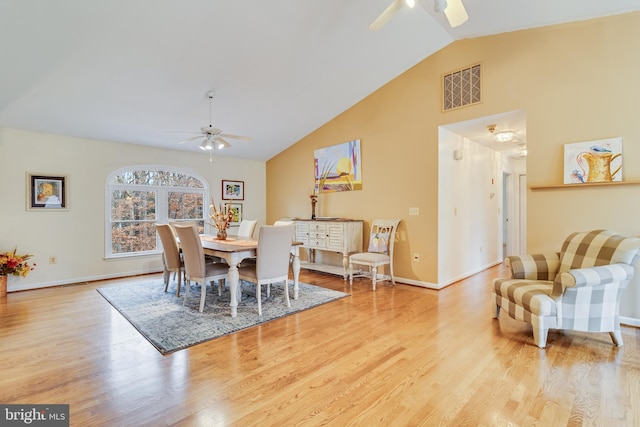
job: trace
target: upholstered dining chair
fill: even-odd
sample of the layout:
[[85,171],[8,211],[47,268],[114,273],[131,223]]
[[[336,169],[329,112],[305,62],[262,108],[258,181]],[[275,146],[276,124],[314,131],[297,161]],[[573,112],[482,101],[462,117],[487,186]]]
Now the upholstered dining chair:
[[155,224],[157,232],[160,238],[163,249],[163,264],[164,266],[163,277],[165,285],[165,292],[167,292],[171,273],[173,272],[177,277],[177,283],[176,296],[180,296],[181,285],[184,274],[184,266],[179,247],[174,234],[173,230],[169,224]]
[[511,278],[494,279],[492,294],[496,309],[494,317],[498,319],[502,307],[510,317],[532,324],[534,343],[541,348],[545,348],[549,329],[557,329],[590,332],[608,332],[615,346],[623,345],[620,328],[619,309],[621,295],[634,274],[634,265],[640,256],[640,239],[623,236],[609,230],[593,230],[595,231],[573,233],[565,239],[560,252],[506,257],[505,262],[511,271]]
[[291,247],[294,230],[294,225],[282,226],[271,226],[265,225],[260,228],[259,232],[257,254],[255,265],[250,264],[241,266],[238,270],[240,279],[256,284],[256,295],[258,306],[258,314],[262,317],[261,286],[283,282],[284,286],[284,291],[287,307],[290,307],[288,285],[289,263]]
[[[395,283],[393,264],[393,254],[396,231],[401,219],[374,219],[372,223],[370,238],[367,252],[357,253],[349,255],[349,283],[352,287],[354,274],[354,265],[367,266],[369,271],[368,275],[372,278],[372,290],[376,291],[378,268],[387,265],[389,266],[389,276],[393,286]],[[358,276],[365,276],[361,271]]]
[[205,263],[205,258],[202,243],[196,226],[190,225],[175,224],[174,228],[177,232],[182,250],[184,263],[186,283],[184,301],[186,303],[189,294],[190,282],[193,281],[200,284],[201,288],[201,294],[199,311],[203,312],[205,303],[206,293],[206,283],[210,282],[213,290],[213,282],[218,281],[218,290],[221,295],[228,272],[228,267],[226,263]]
[[247,237],[252,238],[254,233],[257,222],[257,220],[242,220],[240,223],[237,234],[237,236]]

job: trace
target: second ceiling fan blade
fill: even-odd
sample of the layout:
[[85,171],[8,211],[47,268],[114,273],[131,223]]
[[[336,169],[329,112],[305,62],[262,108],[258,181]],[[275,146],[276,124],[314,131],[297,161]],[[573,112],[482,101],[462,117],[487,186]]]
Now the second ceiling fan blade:
[[462,2],[462,0],[447,0],[447,6],[444,11],[447,18],[451,27],[454,28],[461,25],[468,20],[468,15]]
[[228,138],[240,140],[251,141],[253,140],[253,138],[244,136],[229,134],[225,134],[220,134],[219,137],[223,137]]
[[402,8],[404,0],[394,0],[369,26],[369,30],[376,31],[380,29]]
[[199,135],[197,136],[185,139],[179,142],[178,144],[183,144],[187,142],[195,140],[204,137],[201,135]]

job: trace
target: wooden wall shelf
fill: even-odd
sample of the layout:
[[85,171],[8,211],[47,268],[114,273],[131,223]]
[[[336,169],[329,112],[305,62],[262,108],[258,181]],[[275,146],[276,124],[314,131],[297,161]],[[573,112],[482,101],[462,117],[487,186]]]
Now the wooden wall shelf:
[[573,184],[545,185],[539,186],[530,186],[531,191],[544,190],[567,189],[571,189],[593,187],[615,186],[622,185],[640,185],[640,181],[622,181],[618,182],[599,182],[595,183]]

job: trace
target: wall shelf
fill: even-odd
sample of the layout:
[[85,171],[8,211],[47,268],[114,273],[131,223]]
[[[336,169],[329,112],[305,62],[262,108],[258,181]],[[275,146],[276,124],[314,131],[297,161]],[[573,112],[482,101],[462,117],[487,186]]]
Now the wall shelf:
[[640,185],[640,181],[622,181],[618,182],[598,182],[594,183],[574,184],[545,185],[537,186],[530,186],[531,191],[544,190],[569,189],[592,187],[617,186],[622,185]]

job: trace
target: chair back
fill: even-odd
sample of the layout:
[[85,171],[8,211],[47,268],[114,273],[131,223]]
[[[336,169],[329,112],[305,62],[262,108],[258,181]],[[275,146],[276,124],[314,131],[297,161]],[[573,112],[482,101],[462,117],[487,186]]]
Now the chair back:
[[174,228],[177,232],[182,250],[186,277],[190,280],[200,282],[205,278],[205,261],[204,252],[198,231],[195,225],[174,224]]
[[592,267],[612,264],[617,263],[624,263],[633,266],[638,259],[640,246],[640,239],[632,237],[626,237],[609,230],[594,230],[594,231],[574,233],[567,237],[562,246],[560,257],[560,265],[558,275],[573,269]]
[[265,225],[260,228],[258,241],[257,256],[256,275],[258,279],[262,279],[283,276],[288,274],[289,268],[289,260],[294,231],[294,225],[278,226],[274,226]]
[[293,221],[287,220],[278,220],[274,222],[274,226],[282,226],[293,225],[294,223]]
[[257,223],[257,220],[242,220],[239,227],[237,234],[239,236],[252,237]]
[[374,219],[372,223],[368,252],[382,253],[391,256],[392,258],[396,232],[401,219]]
[[169,224],[156,224],[156,229],[161,241],[164,253],[165,264],[168,269],[179,269],[182,265],[179,247],[172,229]]

